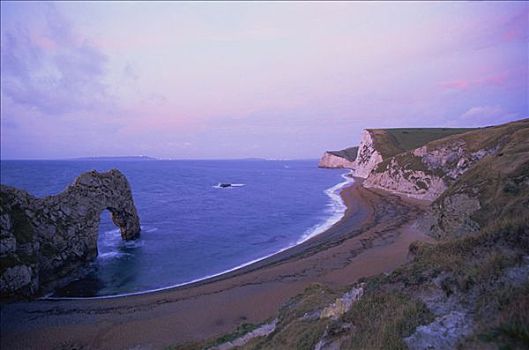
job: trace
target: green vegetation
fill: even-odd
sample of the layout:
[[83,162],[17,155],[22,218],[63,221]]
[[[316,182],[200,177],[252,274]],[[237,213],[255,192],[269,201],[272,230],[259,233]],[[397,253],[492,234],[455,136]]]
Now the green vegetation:
[[404,171],[404,175],[406,175],[406,170],[413,171],[422,171],[426,173],[430,173],[430,171],[427,167],[422,161],[421,158],[416,156],[409,152],[405,152],[394,157],[385,159],[380,163],[379,163],[375,169],[375,172],[379,173],[387,170],[389,166],[393,159],[397,161],[398,166]]
[[374,137],[375,148],[381,153],[383,158],[385,159],[407,151],[415,149],[435,140],[441,139],[452,135],[464,133],[469,131],[476,130],[471,128],[397,128],[393,129],[370,129]]
[[403,129],[397,128],[395,129],[385,129],[388,134],[392,137],[396,145],[403,151],[413,150],[426,144],[432,141],[444,138],[448,136],[465,133],[469,131],[477,130],[474,128],[411,128]]
[[181,345],[175,346],[169,346],[164,349],[166,350],[196,350],[207,349],[227,342],[232,341],[250,332],[259,327],[259,325],[248,323],[241,323],[235,331],[212,340],[196,343],[189,343]]
[[486,321],[479,322],[476,335],[468,339],[466,343],[474,345],[477,349],[483,343],[496,344],[505,349],[521,349],[529,347],[529,282],[517,288],[512,288],[506,287],[500,288],[492,293],[483,295],[479,300],[480,310],[491,306],[497,311],[492,318],[485,315]]
[[278,319],[279,323],[278,328],[282,325],[290,322],[298,318],[302,317],[306,314],[318,309],[322,305],[326,305],[335,301],[342,293],[333,290],[319,283],[314,283],[306,288],[302,294],[298,295],[287,302],[280,310]]
[[358,150],[358,146],[356,146],[337,151],[328,151],[328,153],[332,154],[339,157],[344,158],[350,161],[354,161],[356,159]]
[[[513,218],[502,220],[480,231],[479,234],[436,244],[415,243],[409,248],[415,255],[413,263],[403,266],[384,279],[386,283],[402,283],[406,286],[416,286],[431,280],[443,272],[450,275],[443,283],[443,288],[448,295],[456,290],[467,290],[472,287],[489,281],[500,276],[505,268],[519,263],[523,255],[529,253],[529,235],[527,223],[523,218]],[[379,279],[377,286],[381,283]]]
[[417,326],[431,322],[433,319],[433,315],[422,302],[401,293],[395,292],[376,291],[367,295],[354,304],[350,311],[344,315],[343,322],[347,322],[352,323],[354,331],[348,335],[349,339],[344,348],[353,349],[406,349],[407,347],[401,338],[411,335]]
[[284,325],[269,336],[263,339],[257,339],[243,347],[243,349],[265,349],[269,350],[282,349],[312,350],[321,338],[330,322],[329,320],[310,320],[296,319]]
[[330,323],[330,320],[322,320],[316,315],[315,319],[307,316],[312,314],[323,306],[325,306],[335,301],[337,297],[341,296],[344,291],[335,291],[321,284],[315,283],[306,288],[304,292],[291,299],[280,308],[276,330],[266,338],[256,339],[245,346],[244,349],[314,349],[314,347],[321,337]]
[[525,217],[529,223],[529,215],[528,211],[529,205],[529,169],[529,120],[525,123],[514,123],[520,127],[514,130],[506,127],[502,129],[505,134],[499,135],[497,128],[486,129],[494,131],[495,137],[500,137],[505,140],[505,145],[497,155],[485,158],[455,181],[434,203],[434,207],[440,207],[446,198],[458,193],[467,193],[471,195],[477,194],[482,208],[472,215],[472,219],[483,226],[498,218]]
[[220,337],[215,340],[215,344],[221,344],[230,341],[232,341],[256,329],[258,326],[254,324],[248,323],[241,323],[234,332],[224,335]]
[[430,149],[441,144],[450,144],[458,141],[464,141],[468,151],[472,152],[493,147],[504,144],[508,141],[510,135],[520,131],[529,127],[529,119],[523,119],[518,121],[491,127],[482,128],[467,132],[463,134],[450,136],[430,142],[428,146]]
[[[277,330],[266,337],[256,338],[246,345],[243,349],[313,349],[322,337],[340,340],[342,349],[406,349],[403,338],[412,334],[417,326],[432,323],[434,316],[419,298],[420,292],[440,288],[447,296],[454,295],[466,305],[470,305],[469,313],[473,315],[477,326],[474,334],[462,342],[480,349],[486,344],[493,344],[501,348],[523,348],[529,346],[529,285],[527,281],[517,288],[500,281],[508,268],[518,266],[529,253],[529,228],[524,218],[505,218],[471,236],[435,244],[415,243],[409,249],[414,256],[413,261],[389,274],[363,279],[365,283],[365,294],[347,313],[337,320],[306,317],[313,312],[322,309],[334,301],[340,293],[318,284],[313,285],[284,305],[279,312]],[[433,282],[437,277],[441,287],[435,287]]]

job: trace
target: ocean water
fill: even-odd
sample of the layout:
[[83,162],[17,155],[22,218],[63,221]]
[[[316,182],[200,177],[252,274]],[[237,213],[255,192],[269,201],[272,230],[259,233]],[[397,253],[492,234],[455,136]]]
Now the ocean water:
[[[94,169],[102,172],[116,167],[125,174],[129,180],[142,226],[141,238],[131,242],[122,242],[118,228],[112,223],[109,212],[102,213],[98,243],[99,255],[90,267],[91,273],[85,278],[74,282],[54,294],[59,297],[86,297],[119,295],[154,290],[187,283],[234,269],[295,245],[328,228],[342,216],[345,208],[338,195],[339,189],[347,183],[343,170],[318,169],[316,160],[282,161],[250,160],[109,161],[1,161],[1,183],[24,189],[37,197],[59,193],[82,172]],[[219,188],[218,184],[227,182],[241,185],[233,188]]]

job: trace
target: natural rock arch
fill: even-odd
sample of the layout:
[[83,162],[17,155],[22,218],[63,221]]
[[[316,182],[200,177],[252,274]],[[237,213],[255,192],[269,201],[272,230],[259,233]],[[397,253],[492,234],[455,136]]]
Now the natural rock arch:
[[140,224],[129,183],[124,175],[119,170],[113,169],[108,172],[100,173],[93,171],[81,174],[63,193],[42,198],[37,198],[24,191],[8,186],[1,185],[0,220],[0,261],[2,262],[0,270],[0,293],[4,296],[17,294],[32,295],[39,291],[43,292],[62,285],[83,274],[83,267],[97,256],[97,244],[101,212],[109,209],[113,222],[120,228],[122,239],[127,240],[138,239],[140,232]]

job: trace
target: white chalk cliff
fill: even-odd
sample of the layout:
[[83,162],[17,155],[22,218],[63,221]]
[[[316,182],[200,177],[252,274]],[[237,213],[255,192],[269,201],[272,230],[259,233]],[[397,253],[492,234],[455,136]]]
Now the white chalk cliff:
[[357,156],[352,166],[353,169],[352,174],[357,177],[366,178],[370,175],[372,171],[377,165],[383,161],[382,155],[375,147],[371,131],[367,130],[363,130],[361,136],[361,140],[359,145],[358,152]]
[[320,168],[347,168],[352,169],[354,165],[354,161],[356,157],[357,153],[358,147],[353,147],[338,151],[326,151],[320,160],[319,165]]
[[319,163],[319,167],[324,168],[352,168],[353,166],[353,162],[346,159],[342,157],[337,156],[329,152],[325,152],[321,159]]
[[379,188],[418,199],[433,201],[443,193],[453,181],[470,169],[474,164],[487,155],[494,154],[498,151],[498,145],[481,148],[477,150],[471,150],[464,138],[455,139],[452,137],[443,142],[435,142],[398,155],[379,165],[367,178],[364,182],[364,186],[370,188]]
[[[517,129],[521,122],[513,126],[501,126],[455,133],[431,141],[416,148],[405,151],[392,134],[383,129],[367,129],[362,131],[361,138],[356,157],[353,161],[338,157],[332,152],[326,152],[320,162],[320,166],[351,168],[351,174],[356,177],[364,178],[363,186],[369,188],[376,188],[422,200],[435,201],[451,184],[484,158],[499,153],[509,136],[506,128]],[[409,129],[407,142],[417,142],[424,136],[424,129],[417,131],[422,134],[413,135],[414,129]]]

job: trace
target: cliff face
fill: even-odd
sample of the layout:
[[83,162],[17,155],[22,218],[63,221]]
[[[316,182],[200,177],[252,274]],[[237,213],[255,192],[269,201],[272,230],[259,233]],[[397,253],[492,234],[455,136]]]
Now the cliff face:
[[[511,191],[518,199],[525,198],[518,193],[526,193],[529,198],[529,119],[502,125],[472,130],[462,129],[462,133],[436,139],[418,147],[389,156],[390,154],[398,152],[398,143],[391,144],[392,140],[388,136],[393,130],[364,130],[357,158],[353,165],[353,175],[366,178],[363,187],[381,189],[414,198],[433,202],[429,213],[421,223],[433,236],[442,237],[449,235],[458,237],[470,232],[477,231],[491,216],[484,213],[498,212],[499,217],[505,214],[498,209],[514,211],[521,207],[529,207],[529,201],[512,204],[508,195]],[[412,130],[407,134],[411,138],[416,136]],[[420,129],[424,136],[426,129]]]
[[124,175],[116,169],[106,173],[88,172],[81,175],[63,193],[43,198],[36,198],[24,191],[4,185],[0,186],[0,226],[1,230],[0,261],[2,262],[0,272],[0,296],[7,297],[15,295],[28,296],[49,290],[66,283],[80,274],[83,267],[97,255],[97,240],[101,212],[106,209],[111,212],[113,221],[120,229],[123,240],[136,239],[140,233],[140,225],[129,184]]
[[438,198],[452,184],[465,173],[485,158],[500,153],[503,148],[512,141],[514,133],[529,127],[529,122],[523,121],[494,127],[481,129],[451,136],[430,142],[423,146],[397,155],[379,163],[364,182],[364,186],[382,189],[420,199],[432,201]]
[[322,168],[352,168],[353,164],[354,163],[346,159],[335,155],[329,152],[325,152],[321,159],[320,158],[319,167]]
[[338,151],[326,151],[320,160],[319,165],[320,168],[352,168],[358,152],[358,147],[353,147]]
[[445,143],[432,146],[426,146],[398,155],[383,163],[366,179],[364,186],[383,189],[415,198],[433,201],[447,189],[449,184],[459,177],[478,161],[487,155],[496,154],[500,145],[496,145],[473,152],[469,150],[465,142],[461,140],[449,140]]
[[383,161],[380,151],[375,148],[373,140],[372,133],[370,130],[363,130],[359,146],[358,154],[356,159],[353,165],[353,175],[358,177],[365,178],[369,176],[371,172],[377,165]]

